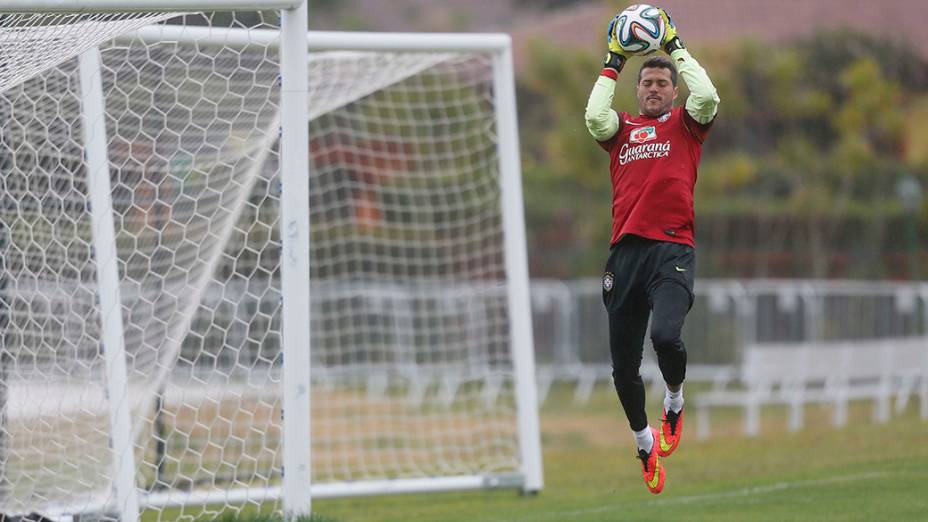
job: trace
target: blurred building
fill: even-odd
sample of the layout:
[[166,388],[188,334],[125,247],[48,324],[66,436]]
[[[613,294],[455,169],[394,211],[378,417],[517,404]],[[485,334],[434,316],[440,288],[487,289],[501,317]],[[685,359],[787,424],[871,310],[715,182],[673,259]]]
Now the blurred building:
[[[747,38],[777,42],[809,34],[818,29],[850,28],[904,41],[916,42],[923,40],[926,33],[924,24],[928,17],[928,2],[921,0],[884,0],[880,2],[865,0],[716,0],[695,2],[690,0],[661,0],[658,4],[670,11],[686,42],[712,44]],[[508,31],[513,35],[516,46],[516,61],[520,64],[526,42],[541,36],[556,47],[605,48],[605,24],[609,17],[628,2],[592,1],[577,3],[571,7],[530,14],[516,19],[510,27],[497,26],[491,29]],[[928,46],[917,46],[923,56],[928,57]],[[498,4],[514,4],[513,0],[501,0]]]
[[[594,49],[605,45],[603,31],[607,18],[631,1],[576,0],[392,0],[388,3],[377,0],[344,0],[340,2],[319,1],[310,13],[311,28],[330,30],[508,32],[515,38],[517,63],[521,62],[525,42],[541,36],[556,46]],[[924,24],[928,17],[928,2],[921,0],[885,0],[878,2],[867,0],[662,0],[658,3],[672,14],[687,42],[716,43],[746,37],[776,41],[807,34],[817,29],[847,27],[915,42],[925,36]],[[928,58],[928,47],[920,46],[921,52]]]

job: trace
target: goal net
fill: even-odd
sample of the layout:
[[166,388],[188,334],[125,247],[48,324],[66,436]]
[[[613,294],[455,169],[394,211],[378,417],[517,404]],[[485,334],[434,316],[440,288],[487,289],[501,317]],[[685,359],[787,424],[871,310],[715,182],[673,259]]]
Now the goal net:
[[[0,513],[44,512],[60,518],[83,512],[125,519],[127,497],[162,521],[208,508],[217,511],[270,503],[280,510],[282,475],[293,464],[283,460],[283,418],[310,414],[281,409],[281,381],[285,364],[281,317],[292,293],[309,290],[308,337],[295,342],[311,354],[311,437],[285,443],[311,446],[312,497],[487,487],[540,488],[534,396],[518,372],[531,369],[530,328],[517,326],[527,277],[508,241],[519,243],[522,208],[507,208],[520,187],[506,176],[506,128],[515,124],[500,101],[505,48],[467,44],[472,50],[428,50],[428,42],[337,34],[309,35],[309,151],[310,282],[304,288],[283,288],[281,274],[288,231],[281,223],[281,101],[278,14],[269,12],[183,14],[7,14],[0,18],[0,319]],[[384,47],[364,49],[360,42],[383,40]],[[128,461],[131,487],[119,481]]]

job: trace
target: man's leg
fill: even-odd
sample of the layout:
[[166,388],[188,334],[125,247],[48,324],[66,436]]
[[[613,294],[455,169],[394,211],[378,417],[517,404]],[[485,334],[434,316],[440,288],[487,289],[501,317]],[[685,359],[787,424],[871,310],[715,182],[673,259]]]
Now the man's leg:
[[660,451],[658,431],[648,425],[645,407],[645,388],[640,373],[640,367],[649,312],[645,303],[632,313],[609,313],[610,344],[613,363],[613,378],[616,390],[630,426],[634,433],[644,481],[650,492],[657,494],[662,491],[665,479],[665,471],[659,461],[658,456]]
[[651,291],[652,308],[651,338],[658,357],[658,364],[667,386],[664,402],[664,407],[659,434],[659,456],[669,456],[679,445],[683,422],[683,405],[682,386],[685,376],[687,358],[684,344],[681,338],[681,333],[685,318],[690,308],[692,296],[686,287],[674,281],[668,281],[657,284]]
[[640,374],[643,346],[649,312],[646,306],[642,306],[639,310],[629,313],[609,312],[609,334],[613,368],[614,385],[632,430],[639,432],[648,426],[645,409],[645,387]]
[[684,344],[681,338],[682,328],[691,303],[691,297],[689,291],[679,283],[672,281],[657,284],[651,293],[652,310],[651,339],[657,353],[659,367],[669,390],[673,392],[679,391],[685,378],[686,362],[687,358]]

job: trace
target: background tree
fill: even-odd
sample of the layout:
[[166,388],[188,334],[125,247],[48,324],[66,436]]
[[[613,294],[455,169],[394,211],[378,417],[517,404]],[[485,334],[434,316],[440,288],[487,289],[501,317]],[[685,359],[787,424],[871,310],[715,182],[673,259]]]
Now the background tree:
[[[697,187],[697,241],[700,246],[699,272],[706,277],[821,277],[900,278],[921,277],[928,254],[921,238],[928,222],[925,200],[902,195],[928,187],[928,70],[924,61],[903,44],[849,31],[837,31],[777,46],[745,41],[722,47],[698,48],[693,51],[710,72],[723,101],[712,135],[705,147]],[[537,41],[531,47],[528,71],[520,79],[520,109],[533,275],[559,277],[598,276],[610,233],[608,158],[589,137],[583,122],[583,109],[601,60],[593,52],[552,49]],[[614,106],[621,111],[635,108],[632,84],[640,59],[632,59],[618,87]],[[681,85],[681,101],[687,94]]]

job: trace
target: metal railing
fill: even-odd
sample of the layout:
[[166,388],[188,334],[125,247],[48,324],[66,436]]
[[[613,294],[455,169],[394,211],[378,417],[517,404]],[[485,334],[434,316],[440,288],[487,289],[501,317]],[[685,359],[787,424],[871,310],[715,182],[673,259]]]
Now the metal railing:
[[[694,303],[685,323],[683,337],[688,353],[687,381],[694,382],[734,378],[745,345],[752,343],[874,339],[928,335],[928,284],[861,281],[796,280],[701,280],[696,283]],[[611,380],[611,372],[606,315],[601,298],[601,288],[599,279],[568,280],[533,280],[532,287],[536,361],[542,399],[553,382],[567,382],[576,384],[576,401],[585,401],[596,382]],[[646,337],[642,373],[646,379],[659,381],[654,354]]]

